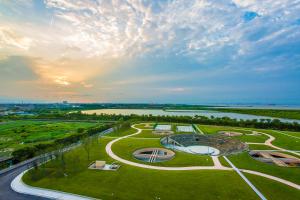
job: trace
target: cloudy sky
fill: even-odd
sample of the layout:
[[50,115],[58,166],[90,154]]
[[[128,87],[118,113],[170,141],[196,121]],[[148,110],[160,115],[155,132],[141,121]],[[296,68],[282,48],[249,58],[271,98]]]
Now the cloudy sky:
[[23,101],[55,102],[65,100],[73,102],[138,102],[161,103],[190,103],[194,104],[213,103],[270,103],[293,104],[300,102],[300,0],[145,0],[141,1],[135,0],[0,0],[0,102]]

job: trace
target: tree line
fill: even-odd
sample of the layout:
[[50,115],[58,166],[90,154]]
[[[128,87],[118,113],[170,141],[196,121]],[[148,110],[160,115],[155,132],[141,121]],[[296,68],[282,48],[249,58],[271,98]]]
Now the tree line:
[[105,114],[98,114],[100,115],[92,114],[86,114],[79,112],[66,113],[44,114],[33,116],[9,116],[10,119],[25,119],[23,118],[32,119],[49,119],[74,120],[78,120],[109,121],[113,121],[122,122],[130,120],[131,121],[141,121],[164,122],[187,123],[195,124],[214,125],[226,126],[247,127],[251,128],[272,129],[279,130],[300,131],[300,124],[296,122],[291,123],[287,122],[283,122],[277,119],[264,119],[256,120],[258,119],[246,120],[240,120],[227,117],[218,118],[211,116],[212,117],[200,116],[197,115],[193,117],[191,116],[169,116],[165,115],[161,116],[145,115],[127,115]]

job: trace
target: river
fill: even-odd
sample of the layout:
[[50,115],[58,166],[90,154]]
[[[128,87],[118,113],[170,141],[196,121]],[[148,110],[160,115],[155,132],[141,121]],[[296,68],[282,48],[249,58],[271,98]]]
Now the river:
[[134,114],[139,115],[147,115],[160,116],[164,115],[175,116],[194,116],[196,115],[209,117],[213,116],[214,117],[227,117],[236,119],[240,120],[265,119],[278,119],[283,122],[296,122],[300,123],[300,120],[296,120],[279,118],[275,118],[263,116],[259,116],[246,114],[231,113],[223,112],[208,110],[172,110],[150,109],[98,109],[94,110],[88,110],[82,111],[83,113],[90,114],[114,114],[119,115],[117,114],[128,115]]

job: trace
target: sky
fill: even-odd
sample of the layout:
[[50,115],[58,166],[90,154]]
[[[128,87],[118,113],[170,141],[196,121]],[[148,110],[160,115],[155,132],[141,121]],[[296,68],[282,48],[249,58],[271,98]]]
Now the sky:
[[72,102],[111,102],[134,103],[176,103],[197,104],[230,103],[300,104],[300,0],[142,0],[0,0],[0,102],[59,102],[65,100]]

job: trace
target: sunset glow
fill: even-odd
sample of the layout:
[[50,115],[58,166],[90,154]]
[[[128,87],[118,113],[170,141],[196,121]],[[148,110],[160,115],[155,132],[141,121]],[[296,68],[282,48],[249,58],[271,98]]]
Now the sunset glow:
[[6,87],[0,87],[0,101],[29,101],[36,100],[44,102],[60,100],[96,102],[169,102],[178,103],[183,101],[188,103],[227,102],[234,99],[238,102],[284,102],[294,103],[299,100],[300,70],[300,36],[299,21],[300,5],[298,1],[284,0],[267,0],[263,1],[249,0],[216,1],[200,0],[186,1],[182,0],[158,1],[115,0],[111,1],[81,0],[76,1],[58,0],[46,0],[42,1],[22,0],[17,1],[0,0],[0,77]]

